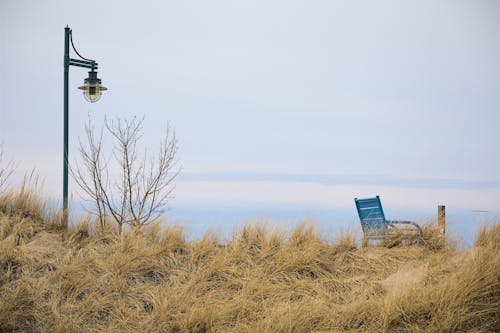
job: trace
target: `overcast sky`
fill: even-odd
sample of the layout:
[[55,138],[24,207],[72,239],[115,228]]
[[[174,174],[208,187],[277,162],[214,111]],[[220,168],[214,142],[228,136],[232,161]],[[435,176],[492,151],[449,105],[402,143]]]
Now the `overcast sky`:
[[179,142],[179,161],[184,170],[176,189],[177,202],[229,201],[353,206],[352,198],[382,194],[386,203],[402,206],[411,202],[434,209],[436,204],[456,205],[466,209],[500,210],[500,0],[336,1],[301,0],[197,1],[50,1],[0,0],[0,138],[8,155],[20,163],[20,171],[35,167],[44,179],[47,193],[59,195],[62,179],[63,54],[64,26],[71,26],[75,45],[83,56],[97,60],[103,84],[109,88],[98,103],[88,104],[77,89],[87,75],[85,69],[70,68],[70,159],[74,157],[88,115],[99,125],[105,116],[145,116],[146,144],[154,147],[168,121],[175,127]]

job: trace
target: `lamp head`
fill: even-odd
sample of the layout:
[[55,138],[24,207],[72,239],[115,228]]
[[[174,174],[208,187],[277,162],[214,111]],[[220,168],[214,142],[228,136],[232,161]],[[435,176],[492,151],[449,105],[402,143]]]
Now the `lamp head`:
[[83,95],[87,101],[93,103],[99,100],[101,96],[101,92],[107,90],[107,88],[101,85],[101,80],[97,76],[97,71],[96,73],[93,68],[89,73],[89,77],[84,80],[84,85],[77,88],[83,90]]

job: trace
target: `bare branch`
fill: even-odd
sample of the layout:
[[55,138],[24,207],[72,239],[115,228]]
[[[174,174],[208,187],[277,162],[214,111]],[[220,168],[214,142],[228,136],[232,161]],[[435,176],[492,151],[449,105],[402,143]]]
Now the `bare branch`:
[[0,144],[0,191],[1,193],[3,187],[6,185],[8,180],[12,175],[17,167],[15,163],[11,160],[5,162],[4,159],[4,155],[3,144]]
[[[105,132],[110,135],[114,145],[110,156],[113,163],[109,163],[104,157],[103,146],[103,130],[98,137],[90,120],[85,128],[87,141],[85,145],[80,142],[80,153],[82,164],[78,166],[77,170],[72,170],[72,175],[82,191],[94,205],[101,224],[104,224],[109,214],[117,224],[121,233],[123,224],[128,224],[132,227],[140,227],[153,221],[158,218],[162,207],[166,205],[174,188],[173,181],[180,171],[176,169],[175,160],[177,149],[177,140],[174,132],[168,124],[165,134],[160,143],[159,152],[149,158],[146,150],[139,158],[138,149],[138,142],[142,138],[144,118],[134,118],[129,120],[117,118],[112,120],[105,119]],[[113,175],[111,182],[109,176]]]

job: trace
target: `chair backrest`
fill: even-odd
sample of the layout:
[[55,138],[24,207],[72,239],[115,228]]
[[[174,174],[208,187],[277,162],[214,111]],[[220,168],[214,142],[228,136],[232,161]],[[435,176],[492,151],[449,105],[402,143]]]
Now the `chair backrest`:
[[365,237],[376,236],[384,236],[387,231],[387,225],[379,196],[374,197],[361,199],[355,198],[355,202],[362,227]]

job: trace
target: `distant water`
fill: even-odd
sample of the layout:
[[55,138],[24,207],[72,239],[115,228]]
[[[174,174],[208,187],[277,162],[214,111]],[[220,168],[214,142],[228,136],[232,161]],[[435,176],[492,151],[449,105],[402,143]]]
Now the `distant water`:
[[[359,221],[354,203],[352,208],[338,207],[328,207],[304,205],[290,205],[278,204],[273,205],[239,202],[232,202],[218,203],[197,203],[187,204],[173,203],[164,211],[164,224],[174,224],[184,227],[186,234],[190,240],[199,238],[207,232],[211,232],[223,239],[230,237],[247,223],[261,223],[270,227],[277,226],[285,230],[291,230],[301,223],[308,223],[314,225],[328,241],[334,241],[339,234],[346,231],[353,232],[361,239],[362,234]],[[447,234],[460,242],[461,247],[468,247],[472,245],[481,225],[488,225],[500,222],[500,212],[476,212],[453,207],[446,207]],[[386,218],[391,219],[413,220],[420,224],[427,223],[437,218],[437,207],[431,207],[427,210],[401,209],[391,209],[391,207],[384,207]],[[72,216],[77,216],[86,212],[81,202],[72,202]]]
[[[309,206],[287,205],[261,205],[253,203],[230,203],[222,204],[203,205],[199,204],[188,205],[174,204],[166,213],[166,223],[182,224],[186,229],[187,234],[194,238],[202,236],[205,232],[210,231],[223,238],[231,236],[235,231],[240,229],[246,223],[262,222],[270,226],[278,226],[286,230],[293,228],[302,222],[310,223],[317,227],[328,241],[333,241],[340,232],[350,231],[356,233],[358,237],[362,235],[358,216],[353,203],[353,208],[330,208]],[[447,207],[446,215],[447,229],[447,234],[460,242],[461,246],[467,247],[473,244],[475,236],[481,226],[500,222],[500,212],[475,212],[457,208]],[[385,214],[388,219],[396,219],[413,220],[420,224],[429,222],[437,218],[437,207],[424,211],[405,209],[391,210],[384,207]]]

